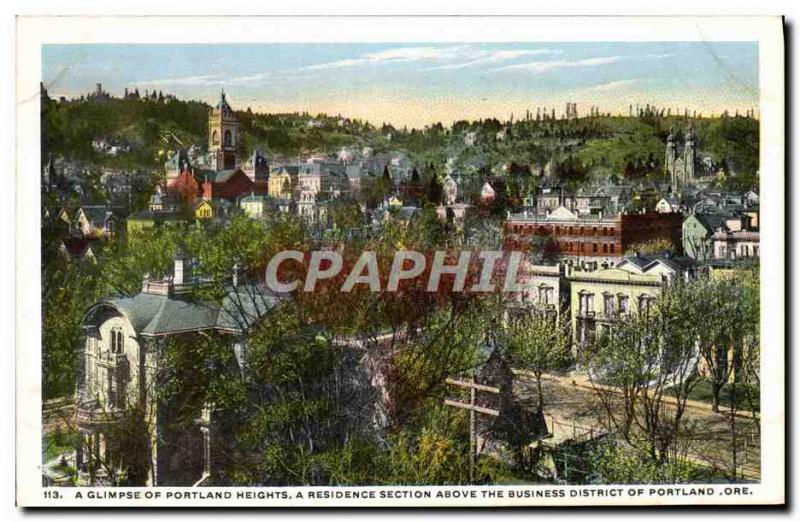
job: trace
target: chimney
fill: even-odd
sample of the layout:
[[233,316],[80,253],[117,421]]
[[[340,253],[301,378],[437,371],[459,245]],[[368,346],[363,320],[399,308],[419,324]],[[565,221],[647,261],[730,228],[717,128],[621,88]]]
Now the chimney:
[[238,263],[237,263],[233,265],[232,270],[232,283],[233,287],[238,287],[239,279],[239,273],[240,267]]
[[184,284],[184,277],[185,255],[181,249],[178,249],[175,255],[174,259],[173,282],[174,285],[180,285]]

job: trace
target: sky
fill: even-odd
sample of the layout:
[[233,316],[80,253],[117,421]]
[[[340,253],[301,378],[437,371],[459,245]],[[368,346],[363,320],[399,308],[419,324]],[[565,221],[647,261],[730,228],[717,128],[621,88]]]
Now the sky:
[[168,45],[140,44],[45,45],[42,49],[42,77],[50,96],[74,97],[88,92],[101,82],[105,90],[119,96],[125,87],[161,91],[181,97],[215,103],[222,88],[234,109],[251,109],[258,112],[285,112],[304,111],[364,119],[376,124],[387,122],[397,126],[420,127],[437,122],[447,125],[461,119],[520,117],[540,107],[554,108],[559,115],[567,102],[576,103],[579,114],[586,114],[593,105],[605,112],[627,114],[630,104],[653,104],[682,111],[685,106],[706,115],[758,109],[758,48],[756,42],[674,42],[418,43],[365,44],[364,43]]

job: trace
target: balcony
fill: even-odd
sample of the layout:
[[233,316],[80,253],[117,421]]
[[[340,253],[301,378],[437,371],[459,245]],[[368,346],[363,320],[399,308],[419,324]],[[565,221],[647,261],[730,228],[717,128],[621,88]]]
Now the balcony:
[[111,408],[101,404],[97,399],[85,399],[79,401],[76,406],[75,419],[76,423],[80,426],[89,427],[93,427],[107,425],[117,422],[119,415],[122,411],[115,408]]
[[110,352],[102,351],[96,358],[97,363],[105,367],[109,367],[113,368],[120,367],[127,365],[127,356],[124,354],[114,354]]

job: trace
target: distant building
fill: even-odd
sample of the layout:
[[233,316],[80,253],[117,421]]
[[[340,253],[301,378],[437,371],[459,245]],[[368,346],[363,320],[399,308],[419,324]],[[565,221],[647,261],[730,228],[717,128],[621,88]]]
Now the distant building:
[[458,196],[458,185],[456,181],[448,174],[444,179],[442,184],[444,195],[445,205],[451,205],[455,204]]
[[655,211],[661,213],[669,213],[680,212],[681,208],[680,201],[674,196],[670,195],[662,198],[656,203],[655,207]]
[[85,238],[90,238],[113,237],[124,223],[118,212],[110,207],[103,205],[82,205],[76,210],[73,220],[71,224],[75,231]]
[[481,189],[480,198],[481,203],[490,203],[495,201],[497,195],[496,191],[492,185],[488,181],[483,184]]
[[295,165],[287,165],[274,168],[271,170],[268,183],[268,196],[275,198],[281,198],[285,199],[291,197],[298,183],[299,175],[299,167]]
[[203,183],[201,184],[202,198],[207,200],[216,199],[225,199],[233,201],[244,195],[252,193],[267,193],[268,187],[267,183],[255,183],[240,169],[230,169],[213,173],[209,173],[205,175]]
[[738,230],[740,231],[728,231],[722,230],[716,232],[712,237],[714,258],[731,260],[757,258],[760,257],[760,235],[758,231]]
[[536,240],[548,240],[554,244],[560,257],[575,260],[586,259],[608,264],[617,262],[630,247],[654,239],[666,239],[679,249],[681,245],[681,231],[682,215],[677,213],[663,214],[652,212],[640,213],[596,214],[580,215],[560,206],[554,211],[546,214],[528,213],[510,214],[506,220],[505,241],[507,249],[529,250],[533,247]]
[[671,185],[674,191],[679,191],[682,187],[692,184],[695,178],[696,156],[696,146],[695,137],[693,132],[690,128],[686,133],[683,147],[678,146],[676,136],[671,132],[667,138],[664,168],[669,175],[671,180]]
[[267,214],[269,198],[263,195],[257,195],[253,193],[240,199],[239,204],[240,207],[247,216],[254,219],[263,219],[266,214]]
[[256,150],[250,156],[241,167],[243,172],[254,182],[267,183],[269,176],[269,163],[267,158],[260,151]]
[[208,111],[208,150],[214,164],[214,169],[218,171],[236,169],[236,151],[238,143],[238,119],[235,113],[226,100],[225,92],[222,90],[218,104]]
[[703,213],[695,212],[686,217],[682,225],[682,240],[684,252],[689,256],[699,261],[707,261],[711,259],[735,259],[739,257],[758,257],[759,233],[753,226],[753,216],[747,212],[737,213],[727,213],[720,211]]

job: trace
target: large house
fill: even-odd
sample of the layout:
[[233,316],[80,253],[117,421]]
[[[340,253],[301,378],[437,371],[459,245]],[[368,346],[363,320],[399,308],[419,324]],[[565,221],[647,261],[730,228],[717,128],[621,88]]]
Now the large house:
[[719,212],[699,213],[695,212],[686,217],[682,226],[682,240],[684,251],[688,256],[700,261],[706,261],[712,259],[729,259],[759,257],[759,232],[753,228],[753,215],[746,213],[727,213]]
[[637,255],[625,257],[622,262],[613,267],[597,270],[585,271],[568,267],[566,272],[570,286],[570,311],[575,346],[578,353],[590,347],[596,337],[609,329],[619,318],[632,313],[646,313],[666,284],[679,279],[686,280],[696,277],[696,264],[690,259],[685,257],[647,256]]
[[144,279],[141,292],[132,297],[113,297],[99,301],[88,310],[82,321],[85,340],[80,353],[80,373],[78,385],[76,421],[80,436],[76,449],[76,468],[90,482],[108,483],[118,469],[130,468],[131,448],[119,443],[119,425],[134,415],[137,423],[146,428],[150,461],[140,466],[147,485],[193,485],[207,478],[211,472],[214,414],[209,408],[198,411],[195,425],[178,429],[171,421],[169,407],[161,402],[156,390],[161,378],[158,373],[164,342],[172,337],[217,332],[229,337],[232,351],[240,358],[246,347],[245,336],[251,326],[278,303],[280,297],[251,284],[239,284],[235,275],[220,305],[193,297],[198,283],[192,276],[185,257],[180,253],[175,256],[173,274],[160,280]]

